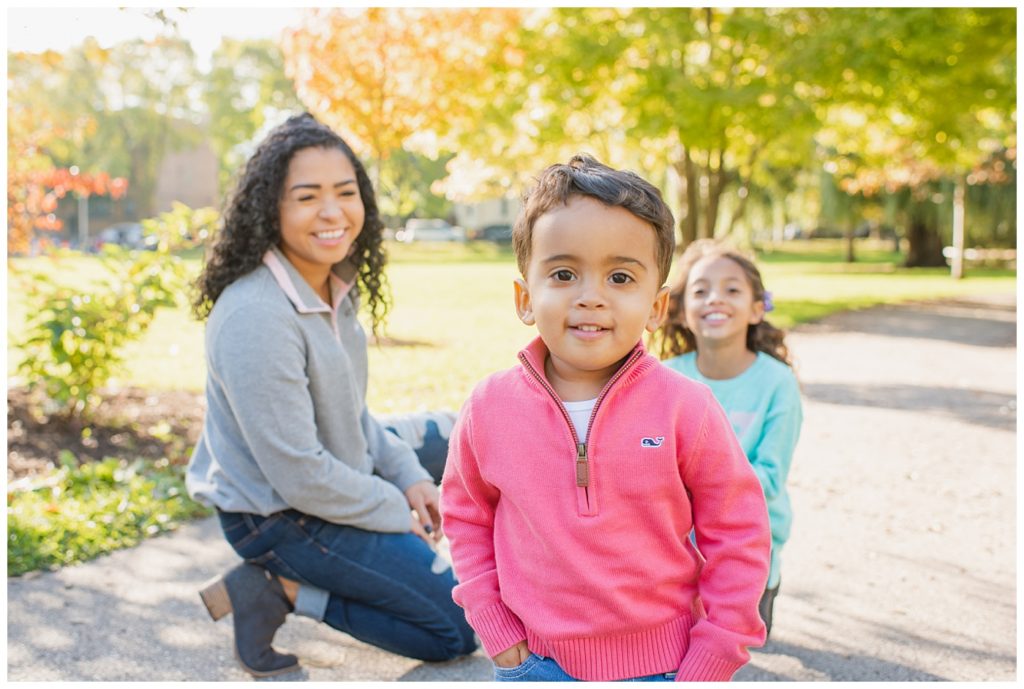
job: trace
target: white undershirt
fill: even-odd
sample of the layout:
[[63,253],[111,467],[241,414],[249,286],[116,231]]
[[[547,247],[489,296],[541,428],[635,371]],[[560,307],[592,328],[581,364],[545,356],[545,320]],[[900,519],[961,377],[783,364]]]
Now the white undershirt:
[[570,402],[563,402],[572,422],[579,440],[582,444],[586,442],[589,419],[597,399],[595,398],[589,400]]

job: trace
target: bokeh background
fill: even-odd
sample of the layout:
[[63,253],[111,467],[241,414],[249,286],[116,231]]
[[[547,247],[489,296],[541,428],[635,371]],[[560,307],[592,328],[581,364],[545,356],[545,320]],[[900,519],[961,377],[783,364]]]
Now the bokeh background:
[[263,135],[289,115],[307,109],[345,135],[370,169],[387,222],[393,304],[387,329],[371,352],[371,410],[380,413],[458,407],[477,379],[514,363],[514,353],[533,336],[513,316],[511,284],[516,272],[508,241],[522,192],[542,167],[586,150],[612,166],[631,168],[658,185],[676,215],[680,250],[696,238],[718,237],[757,255],[776,300],[775,323],[788,328],[838,311],[916,299],[1015,293],[1017,222],[1016,8],[720,8],[424,9],[7,9],[8,239],[7,244],[8,574],[75,563],[138,541],[206,512],[185,497],[180,477],[202,422],[204,374],[202,325],[189,314],[190,289],[235,174]]

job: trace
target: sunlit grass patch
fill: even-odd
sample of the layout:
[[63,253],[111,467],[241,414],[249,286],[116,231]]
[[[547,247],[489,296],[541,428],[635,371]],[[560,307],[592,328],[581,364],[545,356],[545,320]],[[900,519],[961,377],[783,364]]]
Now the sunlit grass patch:
[[78,563],[141,542],[144,538],[174,529],[184,521],[209,514],[209,510],[190,499],[185,490],[182,467],[170,465],[165,461],[149,462],[141,460],[130,463],[123,459],[111,458],[78,466],[74,458],[67,452],[61,459],[61,466],[44,475],[33,478],[31,484],[23,487],[9,486],[7,496],[8,546],[7,575],[14,576],[30,571]]
[[[519,276],[510,248],[482,242],[387,244],[392,258],[388,271],[394,302],[383,346],[370,346],[369,406],[376,412],[387,413],[432,408],[458,408],[476,381],[494,370],[514,365],[516,352],[536,334],[516,319],[512,298],[512,280]],[[814,240],[786,243],[758,259],[769,290],[773,292],[776,308],[770,319],[779,326],[789,328],[842,310],[924,299],[1015,292],[1015,271],[971,268],[964,280],[952,281],[947,269],[907,269],[900,266],[901,257],[884,242],[858,242],[855,263],[844,263],[842,241]],[[205,382],[203,325],[192,318],[184,294],[179,308],[159,313],[143,339],[127,347],[127,369],[117,383],[153,389],[201,390]],[[16,259],[8,287],[14,287],[15,274],[31,268],[49,271],[55,280],[89,281],[91,257],[80,257],[51,263],[48,259]],[[25,315],[16,290],[8,288],[9,343],[17,334]],[[8,349],[8,372],[15,368],[21,353]],[[198,256],[188,259],[194,275],[199,271]]]

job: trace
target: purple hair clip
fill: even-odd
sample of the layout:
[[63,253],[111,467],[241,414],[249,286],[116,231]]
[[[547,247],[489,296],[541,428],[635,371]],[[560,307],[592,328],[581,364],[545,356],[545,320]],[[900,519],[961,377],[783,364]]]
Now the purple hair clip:
[[764,304],[765,313],[770,312],[774,309],[774,304],[772,298],[772,293],[766,290],[762,300]]

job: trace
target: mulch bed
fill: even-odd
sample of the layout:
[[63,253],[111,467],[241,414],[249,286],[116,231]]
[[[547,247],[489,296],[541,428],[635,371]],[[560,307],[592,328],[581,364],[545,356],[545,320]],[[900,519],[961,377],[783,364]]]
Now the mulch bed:
[[155,460],[165,458],[175,464],[185,464],[200,434],[206,402],[202,393],[175,391],[156,392],[133,388],[103,391],[101,401],[88,421],[64,418],[58,415],[46,415],[42,399],[23,388],[12,388],[8,390],[7,417],[8,460],[7,465],[7,482],[36,475],[59,463],[58,458],[62,450],[71,451],[80,463],[114,457],[132,460],[139,458]]

